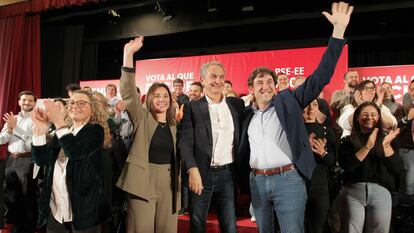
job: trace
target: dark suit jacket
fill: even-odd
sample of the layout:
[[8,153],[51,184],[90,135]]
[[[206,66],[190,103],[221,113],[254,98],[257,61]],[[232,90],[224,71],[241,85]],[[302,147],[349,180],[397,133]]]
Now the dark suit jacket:
[[[181,158],[184,162],[187,169],[194,167],[198,167],[202,178],[203,183],[205,183],[206,176],[209,172],[212,156],[212,152],[213,144],[211,122],[209,112],[208,103],[206,97],[204,97],[199,100],[190,102],[184,106],[184,114],[180,126],[180,133],[179,146]],[[234,137],[233,148],[234,158],[237,159],[236,154],[239,143],[240,133],[240,119],[244,106],[242,100],[232,97],[226,97],[226,101],[231,112],[234,126]]]
[[[341,54],[345,41],[340,39],[330,38],[327,49],[324,54],[320,63],[317,68],[306,80],[301,86],[294,90],[285,89],[276,95],[270,103],[276,112],[278,117],[285,132],[293,155],[293,162],[301,174],[310,179],[315,167],[315,162],[312,150],[311,151],[307,132],[304,125],[303,113],[303,109],[315,99],[316,99],[322,90],[330,81],[334,72],[337,62]],[[244,112],[243,119],[240,151],[239,168],[239,174],[238,176],[240,185],[243,192],[248,192],[249,174],[251,169],[249,165],[250,155],[250,149],[247,131],[251,120],[254,114],[253,109],[249,108]]]
[[76,136],[69,134],[63,136],[59,139],[55,135],[49,145],[37,146],[32,146],[32,158],[37,165],[45,167],[45,176],[39,203],[39,212],[38,225],[42,226],[46,224],[50,213],[50,203],[53,180],[54,168],[59,152],[62,148],[65,154],[69,159],[67,164],[66,183],[73,214],[73,225],[76,230],[83,230],[100,224],[109,218],[111,213],[110,210],[109,200],[105,197],[102,178],[99,172],[101,171],[100,165],[101,155],[104,133],[102,127],[97,124],[92,124],[88,123],[78,132]]

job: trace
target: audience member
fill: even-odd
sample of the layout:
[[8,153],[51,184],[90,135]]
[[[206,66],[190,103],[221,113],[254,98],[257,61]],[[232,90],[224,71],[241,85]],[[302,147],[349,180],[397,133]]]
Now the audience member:
[[339,164],[344,171],[344,185],[341,191],[341,219],[342,227],[344,232],[368,232],[389,233],[391,220],[391,213],[392,201],[390,192],[394,190],[395,184],[395,175],[399,173],[402,168],[402,161],[396,152],[396,148],[392,142],[399,132],[399,129],[391,130],[388,134],[384,134],[381,118],[382,116],[381,111],[375,103],[371,102],[364,102],[357,107],[353,116],[353,124],[351,135],[344,138],[343,139],[339,148]]
[[37,179],[33,179],[33,164],[30,153],[32,137],[32,125],[31,114],[36,102],[36,97],[34,93],[30,91],[21,91],[18,96],[18,103],[20,107],[20,112],[16,115],[11,112],[4,114],[3,120],[6,121],[0,135],[0,144],[8,143],[8,156],[6,164],[5,173],[7,200],[11,213],[11,217],[13,225],[13,232],[22,233],[31,233],[35,231],[37,218],[37,203],[36,199],[37,187]]

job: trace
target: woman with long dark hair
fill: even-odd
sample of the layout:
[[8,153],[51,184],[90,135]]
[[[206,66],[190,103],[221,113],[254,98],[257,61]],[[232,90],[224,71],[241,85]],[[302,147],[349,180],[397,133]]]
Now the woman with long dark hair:
[[168,87],[162,83],[154,83],[149,89],[146,96],[146,108],[140,103],[136,89],[133,62],[133,54],[143,46],[143,37],[139,37],[124,46],[124,56],[120,86],[121,95],[124,100],[134,128],[134,137],[131,149],[121,175],[116,185],[129,194],[126,232],[143,233],[150,233],[154,232],[173,233],[177,232],[178,213],[180,201],[179,186],[179,160],[176,154],[176,133],[175,110],[173,106],[171,93]]
[[380,109],[375,103],[369,102],[364,102],[357,107],[353,116],[353,124],[351,135],[343,139],[339,148],[339,164],[344,171],[344,185],[341,191],[341,221],[344,232],[367,232],[388,233],[390,228],[391,212],[391,192],[395,187],[395,175],[401,171],[403,165],[400,157],[397,153],[397,149],[392,142],[399,133],[399,129],[391,130],[388,134],[384,134],[382,127]]

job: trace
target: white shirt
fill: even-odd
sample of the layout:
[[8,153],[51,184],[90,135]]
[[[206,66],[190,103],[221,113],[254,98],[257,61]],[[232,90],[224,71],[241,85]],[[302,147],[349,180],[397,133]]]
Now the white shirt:
[[25,153],[31,151],[32,135],[32,122],[30,113],[24,115],[20,112],[14,117],[17,118],[17,126],[10,135],[8,132],[8,127],[7,122],[4,126],[0,134],[0,145],[8,143],[8,151],[11,153]]
[[[58,221],[60,223],[72,221],[73,215],[66,183],[66,172],[67,164],[69,159],[65,155],[62,148],[55,163],[54,168],[52,188],[50,203],[51,212],[57,222]],[[60,138],[65,135],[69,133],[75,135],[82,129],[84,125],[76,129],[71,128],[71,129],[64,128],[56,131],[57,138]],[[40,136],[33,136],[33,145],[37,146],[46,145],[46,138],[45,134]]]
[[292,163],[293,157],[286,133],[285,133],[279,119],[273,106],[269,104],[264,110],[257,110],[253,105],[254,114],[248,127],[248,132],[250,147],[250,167],[257,169],[268,169],[283,166]]
[[[356,108],[351,104],[347,104],[341,109],[340,116],[338,119],[338,124],[343,130],[343,132],[341,138],[350,135],[352,130],[352,126],[349,121],[349,117],[353,114]],[[381,115],[382,117],[386,117],[392,120],[393,124],[393,128],[396,128],[398,123],[396,119],[391,112],[388,107],[384,106],[386,105],[381,105],[380,109],[381,111]]]
[[224,96],[220,103],[215,103],[206,95],[207,103],[208,101],[209,112],[211,123],[213,143],[211,166],[220,166],[228,164],[234,162],[233,153],[234,131],[234,127],[232,115]]

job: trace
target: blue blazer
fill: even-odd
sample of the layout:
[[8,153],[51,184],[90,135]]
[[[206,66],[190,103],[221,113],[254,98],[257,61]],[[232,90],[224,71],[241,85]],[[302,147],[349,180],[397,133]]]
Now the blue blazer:
[[[323,89],[330,81],[332,77],[343,48],[345,44],[345,40],[337,39],[331,37],[326,50],[317,68],[306,80],[301,86],[294,90],[286,89],[280,92],[272,99],[271,104],[275,111],[286,134],[293,156],[293,162],[301,174],[307,178],[310,179],[316,165],[312,151],[310,147],[308,136],[304,123],[303,115],[303,109],[316,99]],[[251,108],[247,108],[244,112],[243,117],[240,150],[238,154],[239,181],[240,187],[244,192],[248,192],[249,174],[251,169],[249,165],[250,155],[250,148],[247,130],[254,113]]]

